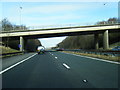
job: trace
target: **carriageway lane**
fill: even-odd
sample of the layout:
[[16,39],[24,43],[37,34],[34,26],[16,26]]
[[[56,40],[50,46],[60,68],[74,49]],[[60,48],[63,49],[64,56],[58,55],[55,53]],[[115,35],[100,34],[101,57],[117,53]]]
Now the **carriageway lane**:
[[2,74],[3,88],[74,88],[79,87],[77,88],[84,87],[93,87],[92,85],[88,83],[84,83],[82,80],[82,77],[74,77],[70,75],[70,76],[67,74],[65,74],[71,71],[67,69],[62,65],[62,63],[57,62],[57,59],[48,53],[45,54],[41,55],[36,55],[28,60],[11,69],[7,71]]
[[[36,55],[28,60],[13,68],[2,74],[3,86],[3,88],[117,88],[118,86],[118,65],[104,62],[102,62],[86,58],[62,53],[58,52],[47,52],[47,53],[40,55]],[[67,64],[69,67],[68,69],[66,66]]]
[[85,79],[95,87],[100,88],[118,88],[119,78],[120,80],[119,76],[120,68],[120,64],[117,64],[106,62],[96,59],[89,58],[77,55],[67,54],[59,52],[52,52],[50,53],[57,57],[59,58],[57,58],[59,62],[63,62],[67,64],[71,69],[71,71],[72,73],[68,75],[78,75],[78,77],[80,76],[84,78]]
[[29,57],[35,53],[26,53],[24,54],[15,56],[3,58],[1,59],[2,61],[1,60],[2,64],[2,68],[3,70],[16,63],[28,57]]

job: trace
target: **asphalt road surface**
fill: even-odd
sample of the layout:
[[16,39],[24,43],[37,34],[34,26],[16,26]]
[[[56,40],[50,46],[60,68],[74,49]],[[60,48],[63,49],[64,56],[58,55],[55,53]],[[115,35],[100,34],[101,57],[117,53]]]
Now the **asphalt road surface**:
[[100,59],[89,58],[81,56],[71,55],[73,54],[67,54],[60,52],[46,52],[45,54],[41,54],[31,53],[23,55],[11,57],[12,58],[6,58],[1,61],[3,61],[2,63],[3,69],[0,73],[2,76],[2,88],[118,88],[118,65],[120,65],[120,64],[107,62],[99,60]]

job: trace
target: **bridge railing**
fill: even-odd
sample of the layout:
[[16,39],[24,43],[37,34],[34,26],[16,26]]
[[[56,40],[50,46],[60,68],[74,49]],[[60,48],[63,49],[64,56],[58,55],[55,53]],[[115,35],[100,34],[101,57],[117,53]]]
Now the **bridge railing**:
[[31,30],[34,29],[43,29],[56,28],[69,27],[73,27],[82,26],[86,26],[95,25],[92,23],[77,23],[73,24],[61,24],[47,25],[35,26],[31,26],[27,27]]
[[12,32],[17,32],[22,31],[20,32],[24,31],[22,32],[27,31],[32,31],[40,29],[38,30],[44,30],[55,29],[60,28],[58,29],[62,28],[60,29],[69,28],[73,28],[86,27],[90,27],[99,26],[103,26],[116,25],[120,25],[120,23],[116,23],[112,24],[113,23],[109,24],[96,24],[96,25],[92,23],[87,23],[85,24],[81,23],[83,24],[77,23],[79,24],[60,24],[52,25],[48,25],[34,26],[28,26],[27,29],[23,28],[19,29],[18,30],[13,28],[13,29],[7,31],[1,30],[0,29],[0,33],[4,33],[9,32],[7,33]]

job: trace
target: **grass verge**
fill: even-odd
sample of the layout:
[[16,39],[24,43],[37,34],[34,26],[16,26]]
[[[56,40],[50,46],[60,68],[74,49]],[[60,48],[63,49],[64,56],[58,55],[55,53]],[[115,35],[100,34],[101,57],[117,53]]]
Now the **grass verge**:
[[18,55],[22,55],[24,53],[19,53],[17,54],[5,55],[0,56],[0,58],[4,58],[14,56]]
[[87,56],[97,58],[108,60],[113,61],[120,62],[120,57],[109,56],[103,55],[90,54],[82,53],[69,51],[64,51],[62,52],[69,53],[79,55]]
[[[14,49],[8,48],[10,47],[0,46],[0,54],[10,53],[19,52],[21,51],[19,51]],[[9,57],[17,55],[21,55],[23,53],[15,53],[17,54],[4,55],[0,56],[0,58],[2,58]]]

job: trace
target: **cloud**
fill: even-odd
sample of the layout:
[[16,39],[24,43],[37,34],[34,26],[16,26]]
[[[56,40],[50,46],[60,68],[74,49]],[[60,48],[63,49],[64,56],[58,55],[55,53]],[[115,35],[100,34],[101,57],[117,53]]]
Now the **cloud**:
[[[90,6],[85,5],[87,6],[84,5],[74,4],[68,4],[64,3],[56,5],[55,4],[49,5],[48,4],[50,3],[47,3],[47,5],[43,5],[37,6],[39,5],[30,6],[29,3],[25,3],[25,6],[23,2],[23,7],[20,13],[20,11],[19,5],[18,7],[16,3],[14,7],[10,7],[10,5],[7,9],[6,7],[7,12],[4,12],[3,15],[4,16],[9,18],[10,20],[15,21],[19,21],[20,19],[20,14],[21,14],[23,20],[32,21],[39,21],[37,20],[44,21],[48,21],[48,22],[57,20],[61,21],[71,19],[77,19],[84,16],[80,15],[74,14],[77,10],[81,9],[81,11],[84,7],[84,9]],[[63,4],[65,5],[62,5]]]
[[60,15],[54,16],[40,17],[34,17],[24,16],[20,19],[20,16],[14,16],[7,18],[12,22],[19,22],[16,24],[20,24],[20,20],[21,20],[22,24],[27,24],[28,26],[32,25],[32,26],[47,25],[58,24],[65,23],[65,21],[77,20],[81,18],[83,18],[85,17],[81,15],[71,14],[64,14],[66,15],[62,15],[58,16]]
[[[51,15],[50,14],[54,15],[55,14],[62,13],[66,13],[73,12],[74,13],[76,11],[80,11],[84,12],[85,11],[94,10],[102,8],[104,8],[103,5],[103,3],[96,3],[98,2],[94,3],[96,2],[93,3],[89,2],[85,3],[83,2],[79,3],[81,2],[75,3],[76,2],[72,3],[51,3],[53,4],[49,3],[45,3],[45,4],[40,3],[36,5],[35,4],[37,3],[32,3],[35,5],[33,6],[28,5],[31,3],[24,3],[23,3],[22,14],[26,15],[30,15],[35,14],[33,15],[37,14],[42,15],[47,14]],[[16,12],[21,11],[17,9]],[[24,8],[24,4],[26,5]]]
[[75,5],[77,6],[73,5],[43,5],[45,6],[41,5],[42,6],[38,6],[25,8],[25,11],[23,6],[23,13],[25,14],[29,13],[27,14],[33,13],[37,13],[48,14],[52,13],[61,12],[62,11],[63,12],[68,11],[72,11],[77,10],[81,8],[85,8],[83,6]]
[[[46,25],[59,24],[63,24],[67,23],[71,24],[72,23],[83,22],[88,21],[88,22],[94,18],[98,18],[99,11],[100,10],[104,10],[106,9],[107,11],[106,7],[103,7],[102,3],[39,3],[41,4],[37,3],[38,4],[34,3],[23,3],[23,8],[21,12],[21,18],[22,16],[21,20],[23,25],[24,24],[28,26],[33,26]],[[8,17],[8,19],[12,22],[16,24],[20,24],[20,9],[17,5],[19,4],[14,4],[13,6],[15,7],[10,7],[11,5],[7,8],[6,8],[5,12],[3,16]],[[95,12],[95,11],[95,10],[98,11],[97,15]],[[88,19],[91,19],[89,21],[88,20]],[[109,7],[111,6],[106,6]],[[96,14],[96,16],[94,15]]]

